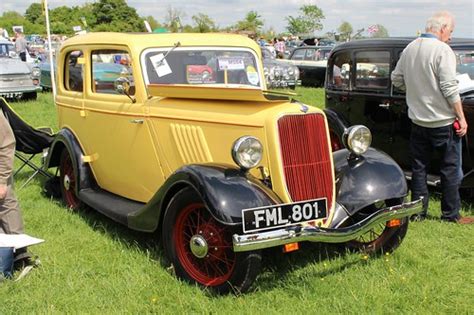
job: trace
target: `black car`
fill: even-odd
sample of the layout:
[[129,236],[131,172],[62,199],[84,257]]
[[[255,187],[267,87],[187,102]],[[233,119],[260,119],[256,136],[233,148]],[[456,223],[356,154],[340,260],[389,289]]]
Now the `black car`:
[[[328,68],[325,85],[326,93],[326,112],[331,123],[331,138],[334,151],[342,147],[340,138],[345,127],[360,124],[367,126],[371,130],[373,137],[372,146],[384,151],[393,157],[406,172],[407,177],[410,178],[409,136],[411,123],[408,117],[405,93],[392,86],[390,75],[404,49],[414,38],[390,38],[353,41],[339,45],[332,51],[328,61]],[[457,78],[464,78],[460,84],[461,95],[465,114],[469,125],[474,127],[474,58],[474,39],[455,39],[449,44],[456,54],[458,62],[457,72],[464,75]],[[463,168],[465,176],[463,182],[464,187],[474,188],[474,128],[469,128],[467,136],[463,140]],[[431,168],[428,183],[435,185],[440,184],[439,173],[439,163],[433,162]]]
[[327,60],[331,51],[334,46],[305,46],[294,49],[289,58],[289,62],[295,65],[299,68],[302,86],[307,86],[320,87],[324,86],[324,82],[326,71]]

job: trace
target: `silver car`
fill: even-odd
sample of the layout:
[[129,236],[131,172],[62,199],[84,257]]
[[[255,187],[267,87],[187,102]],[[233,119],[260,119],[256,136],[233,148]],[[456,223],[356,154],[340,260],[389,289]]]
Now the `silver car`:
[[0,96],[11,99],[36,99],[38,91],[42,91],[39,82],[40,71],[38,67],[33,64],[21,61],[15,51],[13,43],[5,39],[0,38]]
[[267,48],[261,47],[264,69],[265,78],[266,78],[267,87],[271,89],[274,88],[288,88],[295,89],[295,87],[301,85],[299,69],[295,66],[281,59],[276,59],[272,54]]

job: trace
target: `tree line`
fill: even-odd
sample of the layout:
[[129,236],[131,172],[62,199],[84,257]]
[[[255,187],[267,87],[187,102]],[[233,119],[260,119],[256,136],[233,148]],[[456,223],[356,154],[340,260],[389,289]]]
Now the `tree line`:
[[[128,6],[126,0],[99,0],[92,3],[87,3],[80,6],[61,6],[49,10],[51,32],[55,34],[70,35],[74,34],[73,27],[78,26],[88,31],[135,32],[146,32],[145,20],[153,30],[159,29],[174,32],[200,32],[200,33],[221,31],[234,32],[246,32],[255,36],[270,38],[284,34],[277,34],[272,28],[264,30],[264,21],[257,11],[249,11],[242,20],[238,20],[235,24],[221,28],[216,23],[211,17],[203,13],[197,13],[191,17],[192,23],[183,25],[182,22],[186,15],[184,11],[168,6],[164,20],[159,22],[152,16],[144,16],[140,17],[135,8]],[[11,31],[13,26],[22,25],[26,34],[45,34],[46,30],[42,4],[34,3],[28,7],[23,15],[15,11],[5,11],[0,20],[0,27]],[[312,35],[316,31],[322,30],[323,26],[322,22],[325,17],[323,12],[317,5],[307,4],[300,7],[297,16],[288,15],[285,19],[287,23],[286,29],[288,34],[299,35]],[[353,29],[349,22],[344,21],[335,32],[331,32],[327,35],[340,35],[342,40],[347,40],[354,36],[361,37],[361,32],[353,34]],[[377,32],[369,34],[373,37],[388,37],[388,31],[378,23]]]

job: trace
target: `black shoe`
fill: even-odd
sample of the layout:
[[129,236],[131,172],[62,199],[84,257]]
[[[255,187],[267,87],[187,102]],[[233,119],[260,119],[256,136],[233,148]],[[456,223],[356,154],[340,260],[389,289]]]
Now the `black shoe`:
[[420,214],[415,214],[410,217],[410,221],[415,222],[420,222],[425,220],[426,219],[426,215]]

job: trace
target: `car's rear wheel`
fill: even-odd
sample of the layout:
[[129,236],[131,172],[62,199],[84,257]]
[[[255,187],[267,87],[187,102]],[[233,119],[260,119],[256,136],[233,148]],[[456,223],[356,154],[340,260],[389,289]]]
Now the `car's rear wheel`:
[[[376,254],[374,255],[393,252],[402,242],[407,232],[409,222],[408,218],[402,218],[404,219],[393,220],[380,224],[373,229],[362,235],[358,238],[347,243],[349,248],[361,251],[368,254]],[[387,200],[383,206],[392,206],[403,201],[399,199]],[[374,205],[373,209],[379,208]]]
[[185,188],[177,193],[170,202],[167,208],[163,223],[163,243],[165,251],[173,266],[177,276],[185,281],[209,288],[218,293],[223,294],[230,292],[241,293],[247,291],[259,273],[261,264],[261,253],[256,251],[235,253],[232,247],[232,228],[218,221],[212,216],[196,192],[190,188]]
[[65,147],[61,153],[60,160],[59,172],[60,176],[60,185],[62,198],[67,207],[73,210],[78,210],[82,206],[82,202],[78,198],[76,194],[77,179],[76,174],[72,160],[69,152]]

